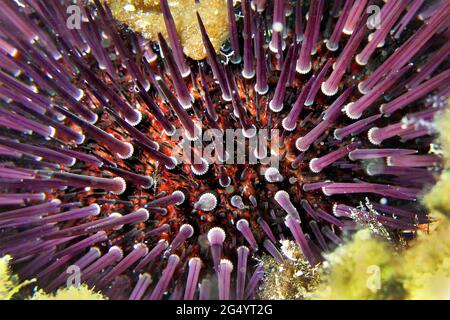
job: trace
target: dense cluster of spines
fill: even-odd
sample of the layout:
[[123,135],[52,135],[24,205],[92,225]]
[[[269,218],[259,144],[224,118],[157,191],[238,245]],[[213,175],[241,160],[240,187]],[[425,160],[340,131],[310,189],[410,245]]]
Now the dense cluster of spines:
[[[376,225],[388,229],[391,236],[413,235],[418,225],[428,221],[424,212],[414,204],[424,186],[433,182],[442,160],[436,155],[426,153],[434,130],[431,122],[450,94],[447,84],[450,76],[448,68],[450,2],[440,1],[425,7],[423,1],[333,1],[243,1],[236,7],[227,0],[231,54],[225,61],[215,52],[199,13],[197,19],[208,59],[197,64],[185,58],[167,0],[160,1],[169,42],[160,34],[154,46],[130,30],[121,31],[106,3],[75,1],[82,13],[81,29],[68,29],[66,9],[73,1],[5,0],[0,13],[0,152],[2,159],[0,166],[0,254],[12,254],[14,267],[23,278],[37,277],[39,285],[50,292],[65,284],[67,267],[74,264],[81,269],[81,280],[115,298],[144,299],[246,299],[255,298],[264,271],[255,258],[264,251],[280,262],[286,258],[280,250],[279,239],[293,238],[311,266],[322,261],[322,253],[342,243],[342,231],[356,228],[355,222],[373,224],[360,204],[369,199]],[[217,151],[215,164],[203,158],[189,165],[179,164],[170,152],[175,146],[169,137],[182,128],[188,141],[201,139],[200,127],[217,129],[242,128],[245,138],[254,137],[258,128],[281,129],[280,166],[226,164],[229,155]],[[380,24],[373,32],[369,29],[367,6],[381,5]],[[262,149],[253,150],[258,159],[266,157]],[[424,23],[413,21],[417,15]]]

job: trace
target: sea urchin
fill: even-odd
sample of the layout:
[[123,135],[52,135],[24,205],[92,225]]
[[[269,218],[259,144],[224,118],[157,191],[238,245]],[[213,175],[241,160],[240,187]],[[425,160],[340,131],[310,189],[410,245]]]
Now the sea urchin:
[[[279,262],[287,258],[280,250],[280,240],[294,239],[311,267],[322,261],[322,253],[341,243],[343,232],[365,224],[378,234],[395,240],[412,238],[420,225],[429,222],[425,210],[415,203],[424,187],[433,183],[441,165],[440,156],[428,152],[434,134],[433,119],[443,108],[450,93],[448,61],[450,1],[439,1],[424,5],[424,0],[260,1],[243,0],[234,6],[232,0],[226,0],[230,37],[217,54],[199,13],[194,25],[201,33],[207,61],[194,61],[184,55],[167,0],[160,0],[160,9],[167,31],[167,40],[161,34],[152,42],[117,22],[106,2],[78,0],[3,0],[0,13],[0,157],[0,255],[11,254],[13,267],[23,279],[36,278],[38,286],[49,292],[67,284],[69,267],[78,267],[79,279],[113,299],[258,299],[258,288],[265,272],[258,257],[267,253]],[[233,151],[235,143],[246,151],[246,161],[239,161]],[[250,142],[262,131],[269,133],[255,145]],[[179,151],[179,134],[185,146]],[[213,145],[210,157],[203,152]],[[207,132],[219,132],[215,137],[207,136]],[[235,135],[228,139],[230,129]]]

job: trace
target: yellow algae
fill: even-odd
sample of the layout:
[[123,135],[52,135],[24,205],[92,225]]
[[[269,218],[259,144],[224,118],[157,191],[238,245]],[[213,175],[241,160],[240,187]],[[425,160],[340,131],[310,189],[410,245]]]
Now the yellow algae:
[[326,259],[323,270],[323,282],[311,296],[312,299],[388,299],[401,297],[403,294],[402,286],[398,281],[396,275],[396,267],[398,263],[398,257],[393,247],[387,241],[372,237],[372,232],[368,229],[362,229],[355,234],[352,240],[336,248],[333,252],[326,255]]
[[[198,11],[204,23],[210,39],[217,52],[228,37],[228,21],[226,0],[214,0],[202,1],[196,5],[195,0],[169,0],[168,3],[175,22],[176,28],[179,35],[184,52],[187,56],[193,59],[198,60],[204,59],[206,55],[197,21],[196,12]],[[141,33],[146,38],[153,41],[157,41],[157,36],[160,32],[167,40],[167,33],[164,19],[159,6],[159,1],[155,0],[106,0],[113,14],[116,19],[125,24],[135,31]]]
[[71,286],[67,288],[62,288],[58,290],[55,294],[48,294],[41,290],[38,290],[31,298],[31,300],[103,300],[107,299],[100,293],[96,292],[88,287],[88,286],[84,284],[78,287]]
[[17,275],[13,275],[10,270],[9,263],[12,258],[7,255],[0,258],[0,300],[9,300],[13,298],[22,288],[34,282],[34,280],[27,280],[23,282],[20,282]]
[[445,218],[440,221],[435,231],[429,234],[419,234],[418,238],[409,249],[405,251],[404,256],[399,273],[403,283],[404,288],[407,293],[406,299],[427,299],[446,300],[450,299],[450,220]]

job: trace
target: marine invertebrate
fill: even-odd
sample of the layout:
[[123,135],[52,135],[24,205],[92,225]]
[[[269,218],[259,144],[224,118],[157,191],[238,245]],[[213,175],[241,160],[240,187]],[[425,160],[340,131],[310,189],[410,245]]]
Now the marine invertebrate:
[[[114,299],[257,298],[263,271],[256,259],[263,250],[278,260],[287,259],[279,250],[279,240],[294,239],[311,267],[323,260],[322,252],[342,243],[341,232],[355,229],[366,218],[358,204],[370,197],[375,218],[395,240],[413,238],[418,225],[429,222],[425,210],[415,203],[425,185],[433,183],[442,163],[439,156],[427,154],[434,131],[432,118],[445,107],[450,71],[442,56],[447,52],[449,3],[442,1],[424,23],[411,20],[423,8],[406,1],[374,2],[381,7],[380,26],[368,25],[367,1],[276,1],[272,2],[243,0],[236,8],[227,0],[230,40],[217,55],[200,12],[195,16],[207,58],[202,63],[185,58],[167,0],[160,1],[167,28],[167,39],[159,33],[157,43],[149,43],[139,34],[120,27],[106,3],[77,1],[81,14],[79,29],[69,26],[65,9],[73,2],[52,0],[46,6],[36,0],[5,1],[0,30],[1,134],[0,138],[1,170],[0,254],[11,254],[14,268],[23,279],[36,277],[39,286],[50,292],[66,284],[68,265],[79,267],[80,281]],[[229,151],[230,142],[216,139],[227,135],[226,129],[234,129],[231,145],[236,143],[258,162],[240,161],[239,156]],[[176,157],[180,146],[176,137],[181,130],[183,142],[182,157]],[[268,129],[270,139],[254,139],[262,129]],[[198,145],[213,146],[212,152],[199,152]],[[216,135],[206,136],[201,129],[215,129]]]

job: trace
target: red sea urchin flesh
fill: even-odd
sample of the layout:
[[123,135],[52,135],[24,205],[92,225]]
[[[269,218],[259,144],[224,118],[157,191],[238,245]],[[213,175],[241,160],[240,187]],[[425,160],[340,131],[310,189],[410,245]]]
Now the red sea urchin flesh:
[[[211,44],[200,14],[197,18],[207,55],[205,63],[185,59],[166,0],[160,2],[168,33],[167,41],[160,35],[158,44],[150,44],[133,31],[120,29],[106,4],[96,0],[89,4],[82,0],[77,2],[82,14],[80,29],[68,28],[66,9],[73,1],[3,0],[0,16],[0,186],[0,253],[13,255],[13,266],[22,279],[36,278],[39,286],[50,292],[66,284],[68,266],[78,266],[82,282],[101,290],[112,299],[256,299],[264,271],[257,258],[265,251],[279,261],[286,259],[279,249],[279,240],[294,239],[311,265],[321,262],[323,252],[342,243],[342,232],[366,223],[386,232],[395,239],[413,237],[420,224],[428,223],[426,212],[415,203],[423,187],[433,182],[442,160],[436,155],[428,153],[434,132],[432,121],[450,95],[448,62],[450,1],[441,1],[429,7],[416,0],[360,1],[258,1],[242,0],[238,9],[228,0],[230,41],[217,55]],[[279,145],[271,150],[279,159],[278,168],[261,162],[237,164],[233,154],[217,152],[222,146],[217,144],[213,161],[200,156],[201,162],[181,163],[172,155],[177,143],[170,137],[180,128],[189,142],[202,140],[200,129],[239,129],[249,139],[260,129],[280,130]],[[251,149],[247,151],[264,160],[267,150]],[[373,20],[372,9],[381,9]]]

